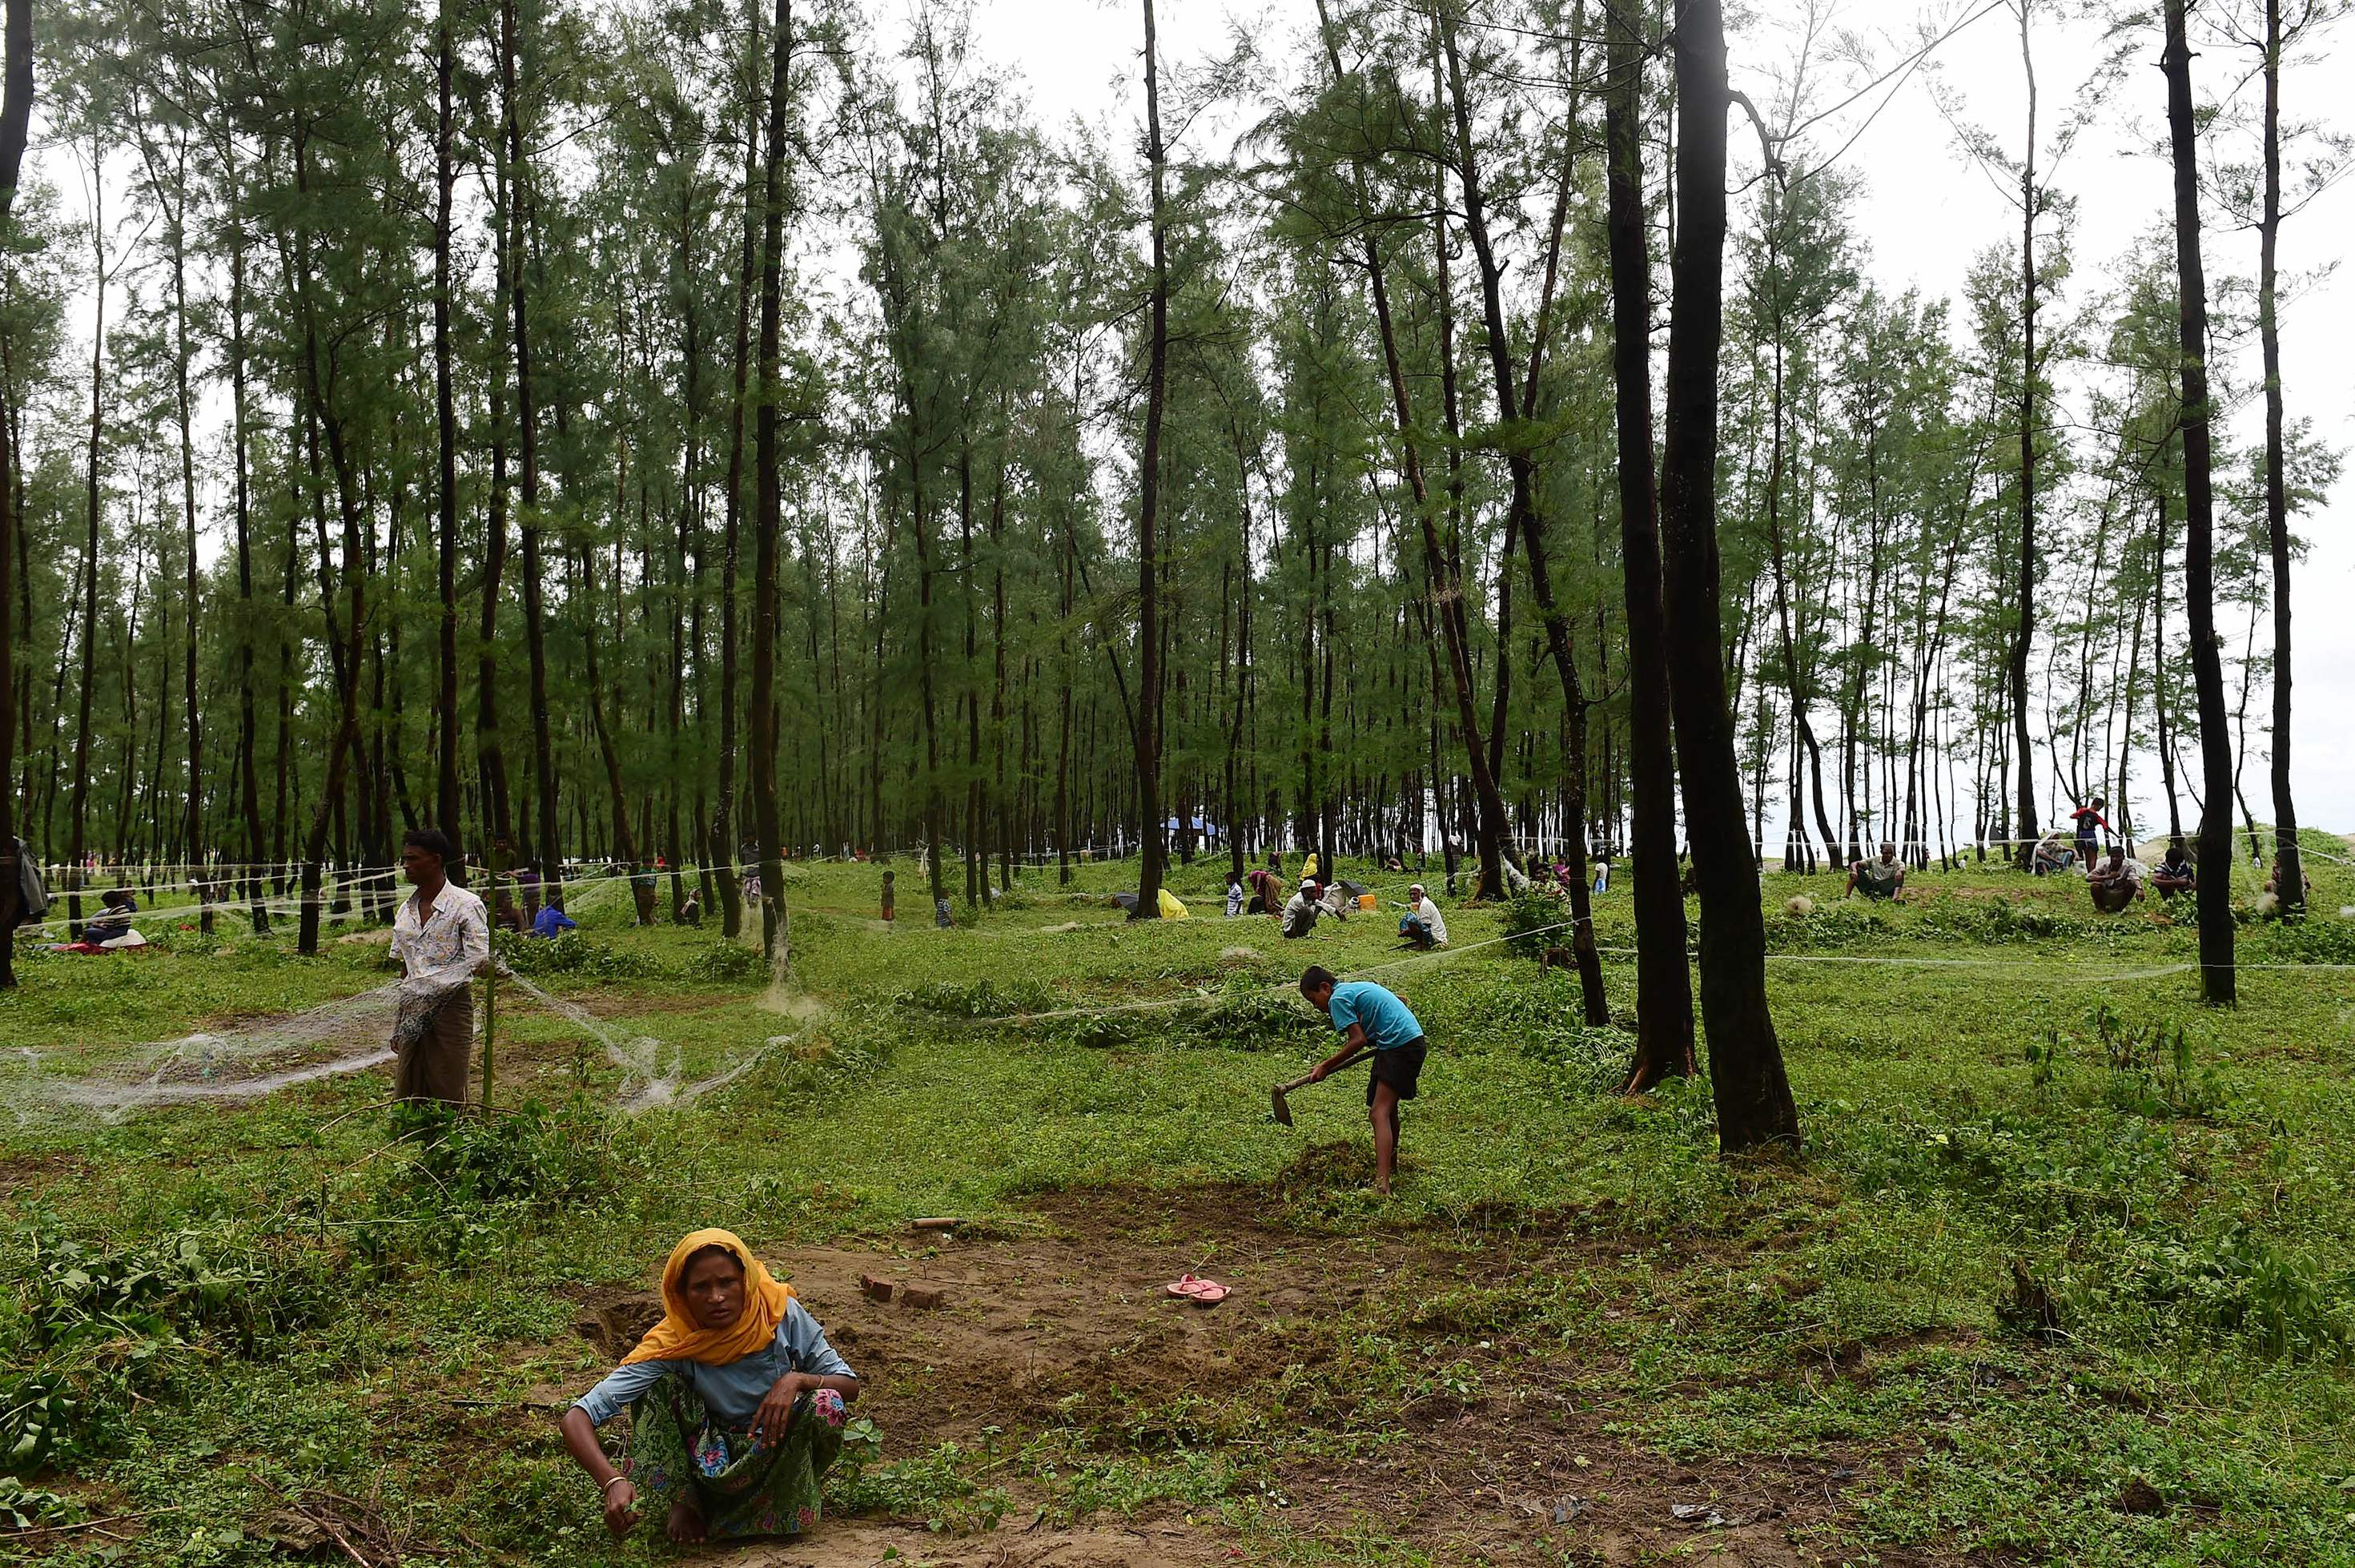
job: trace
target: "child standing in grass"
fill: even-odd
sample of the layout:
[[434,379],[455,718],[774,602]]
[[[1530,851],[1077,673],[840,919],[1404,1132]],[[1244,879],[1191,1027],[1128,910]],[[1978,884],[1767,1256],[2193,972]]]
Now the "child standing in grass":
[[887,869],[882,872],[880,900],[881,919],[887,923],[896,922],[896,909],[895,872]]
[[1422,1025],[1400,997],[1379,984],[1363,981],[1343,983],[1324,967],[1311,965],[1299,981],[1300,994],[1329,1017],[1337,1031],[1347,1037],[1345,1046],[1313,1070],[1311,1082],[1320,1082],[1369,1050],[1372,1053],[1367,1099],[1377,1159],[1376,1193],[1387,1198],[1392,1189],[1401,1125],[1401,1103],[1417,1094],[1419,1073],[1428,1050]]

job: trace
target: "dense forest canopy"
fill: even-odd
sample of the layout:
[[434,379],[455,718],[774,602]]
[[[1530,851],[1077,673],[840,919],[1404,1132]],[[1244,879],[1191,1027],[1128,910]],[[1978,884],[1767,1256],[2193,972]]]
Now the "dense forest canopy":
[[[405,827],[440,825],[476,859],[606,861],[684,867],[932,846],[935,895],[983,890],[1085,847],[1297,847],[1473,858],[1628,842],[1666,688],[1629,635],[1660,568],[1628,576],[1627,475],[1651,479],[1657,379],[1674,446],[1681,37],[1662,5],[1590,0],[1324,1],[1209,58],[1139,54],[1131,142],[1043,124],[953,0],[922,0],[888,26],[851,1],[129,1],[29,9],[40,89],[0,293],[0,385],[11,458],[9,791],[32,855],[261,867],[389,863]],[[2083,253],[2065,147],[2090,116],[2158,117],[2161,16],[2115,6],[2109,64],[2082,98],[1983,125],[1963,81],[1938,84],[1963,176],[1994,180],[2014,207],[1950,300],[1873,283],[1845,105],[1925,73],[1958,27],[2016,29],[2026,69],[2053,18],[2045,0],[1934,7],[1913,33],[1866,40],[1796,2],[1771,39],[1735,27],[1713,486],[1721,679],[1751,845],[1809,867],[1892,838],[1919,859],[2010,851],[2094,795],[2134,837],[2191,832],[2224,777],[2231,820],[2286,824],[2289,533],[2339,476],[2275,370],[2276,234],[2294,274],[2328,258],[2294,219],[2343,166],[2339,144],[2277,103],[2275,62],[2315,55],[2340,5],[2214,0],[2190,12],[2213,379],[2188,420],[2179,208],[2122,255]],[[2206,414],[2265,401],[2269,439],[2209,456]],[[705,873],[704,902],[740,919],[733,878]],[[1631,437],[1629,365],[1647,402]]]

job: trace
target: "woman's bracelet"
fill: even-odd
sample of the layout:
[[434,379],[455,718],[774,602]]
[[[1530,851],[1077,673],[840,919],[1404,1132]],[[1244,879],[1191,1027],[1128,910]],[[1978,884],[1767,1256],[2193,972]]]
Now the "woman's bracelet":
[[601,1487],[601,1496],[609,1496],[612,1488],[614,1484],[628,1480],[626,1474],[617,1473]]

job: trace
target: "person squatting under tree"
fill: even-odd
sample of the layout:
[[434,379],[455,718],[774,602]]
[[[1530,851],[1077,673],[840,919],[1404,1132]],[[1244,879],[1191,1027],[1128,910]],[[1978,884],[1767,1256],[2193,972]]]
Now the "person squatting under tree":
[[447,880],[446,867],[456,852],[445,834],[424,827],[404,835],[401,862],[406,879],[416,889],[396,911],[390,952],[403,965],[392,1043],[398,1057],[395,1091],[403,1101],[435,1101],[453,1105],[464,1104],[474,1020],[471,980],[490,956],[487,909],[477,895]]
[[2140,864],[2126,858],[2122,846],[2113,845],[2105,859],[2093,867],[2088,875],[2089,893],[2096,909],[2106,913],[2123,912],[2143,891],[2143,869]]
[[1313,1070],[1310,1082],[1321,1082],[1367,1051],[1372,1051],[1367,1097],[1376,1155],[1375,1191],[1385,1198],[1391,1193],[1401,1124],[1401,1102],[1415,1097],[1428,1044],[1422,1025],[1400,997],[1382,986],[1369,981],[1341,982],[1323,966],[1311,965],[1298,982],[1301,994],[1327,1016],[1337,1031],[1345,1035],[1345,1046]]
[[2152,872],[2151,884],[2154,891],[2162,897],[2170,897],[2193,891],[2196,886],[2196,869],[2189,856],[2184,841],[2179,836],[2171,838],[2162,861]]
[[1882,842],[1878,859],[1859,860],[1851,864],[1846,895],[1860,894],[1870,900],[1901,901],[1907,868],[1897,857],[1896,847],[1892,842]]

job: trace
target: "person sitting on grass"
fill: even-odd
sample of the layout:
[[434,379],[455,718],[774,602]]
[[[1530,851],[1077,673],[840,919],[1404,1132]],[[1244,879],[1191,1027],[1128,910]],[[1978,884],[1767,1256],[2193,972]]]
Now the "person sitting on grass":
[[2189,857],[2186,845],[2179,836],[2171,838],[2164,858],[2150,875],[2153,891],[2164,898],[2192,891],[2196,886],[2196,869]]
[[[2280,891],[2281,869],[2278,855],[2271,863],[2262,892],[2279,898]],[[2301,874],[2304,893],[2310,895],[2312,891],[2311,879]]]
[[553,902],[542,904],[534,919],[531,933],[534,937],[551,940],[578,928],[578,923]]
[[2143,872],[2140,864],[2126,858],[2122,846],[2113,844],[2105,860],[2094,865],[2088,874],[2089,892],[2097,910],[2109,914],[2124,912],[2142,891]]
[[1313,933],[1318,915],[1324,912],[1317,897],[1316,884],[1312,879],[1304,878],[1297,891],[1282,911],[1283,933],[1285,939],[1304,938]]
[[1275,876],[1265,869],[1254,869],[1249,875],[1249,882],[1252,891],[1244,913],[1280,918],[1284,902]]
[[130,889],[116,888],[104,891],[101,895],[101,912],[85,923],[80,941],[93,947],[103,947],[132,933],[133,929],[131,916],[139,910],[135,895]]
[[1907,868],[1897,857],[1895,844],[1883,841],[1877,859],[1856,861],[1851,866],[1845,896],[1860,894],[1869,900],[1901,901]]
[[1228,879],[1224,900],[1224,914],[1227,919],[1235,919],[1241,915],[1246,900],[1246,896],[1241,874],[1231,871]]
[[1417,1096],[1419,1073],[1427,1053],[1427,1040],[1416,1017],[1396,995],[1373,981],[1341,982],[1324,967],[1311,965],[1298,982],[1302,996],[1327,1014],[1337,1031],[1347,1037],[1345,1046],[1313,1070],[1311,1082],[1320,1082],[1367,1051],[1372,1051],[1367,1101],[1377,1160],[1375,1191],[1385,1198],[1391,1194],[1396,1167],[1402,1101]]
[[2074,850],[2064,842],[2062,836],[2057,829],[2041,838],[2032,848],[2030,869],[2033,875],[2042,877],[2056,875],[2071,867],[2075,861]]
[[[774,1279],[734,1233],[711,1228],[690,1232],[670,1252],[662,1278],[663,1317],[615,1369],[565,1412],[560,1429],[567,1449],[601,1488],[604,1523],[617,1538],[635,1529],[640,1498],[667,1507],[666,1532],[676,1542],[805,1533],[819,1520],[821,1479],[840,1452],[846,1403],[858,1398],[859,1381],[788,1285]],[[627,1473],[613,1467],[595,1431],[626,1407],[633,1413]]]
[[1416,951],[1428,951],[1447,945],[1448,938],[1445,924],[1437,905],[1430,899],[1423,884],[1418,883],[1410,887],[1410,899],[1402,907],[1407,912],[1401,917],[1398,934],[1407,945]]

